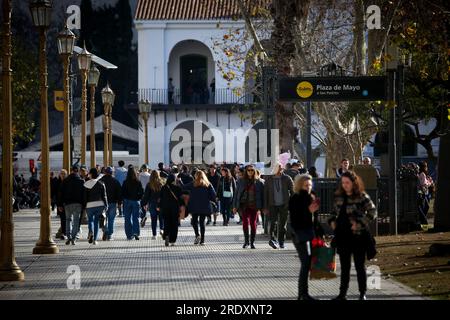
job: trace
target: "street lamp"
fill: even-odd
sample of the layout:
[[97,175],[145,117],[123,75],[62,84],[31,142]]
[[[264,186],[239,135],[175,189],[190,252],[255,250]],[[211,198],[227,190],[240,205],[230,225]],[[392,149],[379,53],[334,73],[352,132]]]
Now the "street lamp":
[[58,48],[58,52],[63,62],[64,78],[63,77],[64,87],[64,122],[63,145],[63,168],[70,172],[71,159],[70,136],[70,120],[69,99],[70,101],[69,92],[69,71],[70,59],[73,53],[74,46],[75,40],[75,35],[66,25],[63,31],[59,33],[57,38]]
[[90,68],[91,60],[91,55],[86,49],[84,44],[84,48],[78,56],[78,65],[81,73],[82,83],[82,106],[81,113],[82,117],[81,150],[81,164],[84,165],[86,164],[86,133],[87,111],[87,80],[88,72]]
[[58,248],[51,237],[50,211],[50,174],[49,151],[49,135],[48,112],[48,94],[47,73],[46,32],[50,24],[51,17],[52,5],[49,0],[34,0],[30,2],[30,9],[34,25],[39,31],[39,64],[40,84],[41,140],[41,154],[42,164],[41,173],[42,177],[41,182],[41,201],[40,212],[41,216],[40,229],[40,237],[33,250],[33,254],[52,254],[60,252]]
[[15,261],[14,246],[14,230],[12,217],[13,213],[12,202],[13,181],[12,158],[13,145],[12,140],[12,90],[11,83],[12,79],[11,60],[12,53],[11,38],[11,0],[3,0],[2,3],[3,23],[2,21],[3,29],[2,31],[3,39],[2,47],[4,48],[1,61],[2,85],[2,147],[2,212],[0,222],[1,226],[0,241],[0,281],[20,281],[24,280],[24,274]]
[[152,103],[147,100],[143,101],[143,100],[139,102],[139,111],[142,116],[144,124],[145,147],[145,163],[147,164],[149,163],[148,154],[148,118],[150,111],[151,113]]
[[88,84],[90,88],[90,148],[91,168],[95,168],[96,164],[95,135],[95,89],[98,83],[100,75],[100,71],[92,64],[89,71],[88,80]]
[[[112,107],[114,103],[115,97],[114,93],[107,83],[107,86],[103,89],[101,93],[104,106],[105,123],[106,127],[104,143],[104,161],[107,159],[106,163],[104,163],[104,166],[112,165],[112,121],[111,117],[112,111]],[[106,157],[105,155],[106,152]]]

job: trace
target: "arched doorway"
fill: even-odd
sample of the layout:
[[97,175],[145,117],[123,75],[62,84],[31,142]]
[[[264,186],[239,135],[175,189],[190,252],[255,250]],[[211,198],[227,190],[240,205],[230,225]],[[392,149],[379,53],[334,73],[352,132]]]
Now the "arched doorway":
[[174,91],[173,99],[175,104],[202,104],[209,103],[212,99],[213,95],[211,91],[210,86],[215,78],[215,62],[210,48],[202,42],[195,40],[183,40],[174,45],[170,52],[168,59],[168,79],[172,79]]
[[183,104],[203,104],[207,103],[209,98],[207,78],[208,73],[207,58],[206,56],[195,54],[188,54],[190,55],[185,55],[180,58],[180,69],[181,91],[181,100]]

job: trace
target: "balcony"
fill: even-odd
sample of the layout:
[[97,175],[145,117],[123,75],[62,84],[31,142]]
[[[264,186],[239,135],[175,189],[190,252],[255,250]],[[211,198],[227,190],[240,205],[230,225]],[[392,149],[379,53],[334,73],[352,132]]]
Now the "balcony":
[[252,93],[247,92],[244,88],[216,88],[213,94],[210,89],[199,92],[184,92],[179,89],[175,89],[173,93],[169,93],[168,89],[162,89],[144,88],[139,90],[139,100],[149,100],[155,105],[194,105],[198,106],[205,105],[240,105],[253,104],[258,102],[258,97]]

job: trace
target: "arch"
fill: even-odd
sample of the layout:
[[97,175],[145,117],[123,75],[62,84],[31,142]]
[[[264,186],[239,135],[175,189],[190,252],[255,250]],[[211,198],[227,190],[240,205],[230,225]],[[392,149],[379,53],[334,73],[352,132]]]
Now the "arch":
[[[173,78],[172,82],[175,88],[175,95],[174,99],[176,103],[208,103],[212,94],[210,87],[211,82],[215,79],[215,64],[212,52],[210,48],[202,42],[197,40],[182,40],[174,45],[168,56],[168,79]],[[196,89],[197,94],[194,99],[193,91],[191,95],[191,89]],[[188,90],[188,83],[196,87]],[[191,79],[189,79],[190,75],[186,72],[191,71]]]
[[[204,159],[203,157],[205,150],[208,146],[214,148],[215,146],[215,142],[203,141],[206,132],[211,130],[204,122],[197,120],[188,120],[182,122],[175,126],[170,135],[169,147],[170,161],[174,163],[181,163],[196,164],[198,165],[206,163],[212,163],[211,159]],[[215,157],[215,151],[213,151],[211,156]]]

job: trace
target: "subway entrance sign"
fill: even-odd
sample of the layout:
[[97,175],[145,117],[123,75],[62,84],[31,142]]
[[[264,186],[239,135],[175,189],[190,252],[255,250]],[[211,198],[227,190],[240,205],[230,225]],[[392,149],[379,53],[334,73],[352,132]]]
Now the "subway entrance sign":
[[281,101],[299,102],[304,101],[363,101],[386,100],[386,95],[387,89],[386,77],[382,76],[363,76],[359,77],[289,77],[279,78],[278,87],[278,99]]

